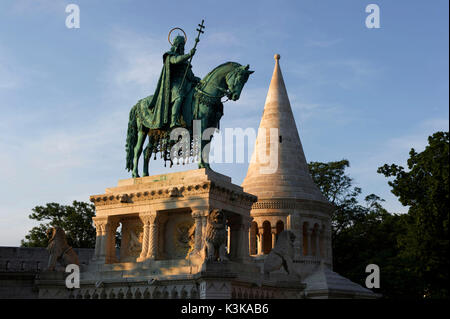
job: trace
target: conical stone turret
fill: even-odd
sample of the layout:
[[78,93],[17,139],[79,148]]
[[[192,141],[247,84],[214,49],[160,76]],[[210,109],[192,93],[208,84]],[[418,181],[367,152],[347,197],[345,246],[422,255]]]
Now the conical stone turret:
[[[272,198],[305,199],[326,202],[326,200],[312,180],[309,174],[308,167],[289,100],[279,63],[280,55],[275,54],[275,66],[265,103],[263,115],[259,127],[257,140],[250,165],[245,179],[242,185],[246,191],[255,195],[260,199]],[[270,136],[270,129],[277,129],[279,134]],[[263,156],[272,152],[269,163]]]
[[251,162],[246,176],[242,185],[245,191],[258,197],[258,201],[252,205],[251,214],[253,218],[249,236],[249,245],[250,254],[262,258],[269,253],[276,243],[279,234],[284,230],[289,230],[295,234],[294,251],[294,260],[299,272],[304,276],[310,274],[321,262],[331,267],[332,258],[331,245],[331,206],[314,183],[309,173],[308,167],[292,111],[279,63],[280,55],[275,54],[275,65],[264,108],[257,139]]

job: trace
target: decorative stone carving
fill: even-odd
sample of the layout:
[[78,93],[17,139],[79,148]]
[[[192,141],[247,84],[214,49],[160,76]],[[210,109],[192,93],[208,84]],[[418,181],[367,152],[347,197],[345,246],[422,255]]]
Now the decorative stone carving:
[[183,255],[187,256],[192,247],[191,229],[193,226],[192,222],[188,221],[182,221],[175,226],[175,231],[173,234],[174,238],[173,238],[175,245],[175,255]]
[[214,209],[209,213],[208,220],[206,229],[205,240],[205,257],[207,261],[218,261],[229,260],[226,256],[226,251],[225,247],[227,240],[227,233],[225,227],[226,222],[225,215],[223,211],[218,209]]
[[48,229],[46,234],[49,239],[49,244],[47,249],[50,254],[48,264],[48,270],[52,271],[55,270],[57,262],[63,265],[64,267],[70,264],[74,264],[79,265],[78,255],[73,251],[72,247],[68,245],[65,233],[63,229],[59,227],[54,227],[49,229]]
[[140,252],[141,252],[142,248],[143,233],[141,227],[136,226],[132,229],[130,229],[129,235],[128,252],[129,256],[139,256]]
[[264,272],[267,276],[271,272],[278,270],[282,267],[289,275],[293,275],[299,277],[299,275],[295,269],[294,265],[292,260],[294,256],[294,247],[295,237],[294,233],[288,230],[285,230],[279,234],[278,239],[275,246],[271,251],[267,257],[264,263]]

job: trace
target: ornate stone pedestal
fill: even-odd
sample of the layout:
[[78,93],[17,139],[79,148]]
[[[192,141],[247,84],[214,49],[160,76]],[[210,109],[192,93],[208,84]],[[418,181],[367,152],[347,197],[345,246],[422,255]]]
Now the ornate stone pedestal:
[[[94,259],[99,264],[110,264],[126,262],[143,262],[147,264],[152,261],[165,260],[188,260],[196,266],[200,259],[195,257],[201,255],[207,223],[207,217],[211,210],[216,209],[223,211],[226,217],[226,228],[229,239],[228,252],[230,260],[244,262],[249,260],[248,243],[248,231],[251,220],[249,211],[256,197],[244,192],[241,187],[231,183],[231,178],[206,169],[199,169],[185,172],[166,174],[119,181],[118,186],[106,189],[106,194],[90,196],[96,207],[96,214],[94,221],[97,231],[96,249]],[[119,257],[115,251],[115,235],[118,225],[122,225],[122,243]]]
[[[174,298],[299,298],[303,296],[304,284],[292,282],[289,287],[280,289],[280,281],[289,281],[285,274],[275,274],[270,278],[264,278],[260,267],[249,255],[249,229],[251,222],[250,207],[258,198],[243,191],[241,187],[232,184],[230,178],[206,169],[118,181],[118,186],[106,190],[105,194],[90,196],[96,207],[94,221],[97,231],[95,254],[92,263],[81,271],[81,289],[67,289],[60,277],[50,274],[40,279],[40,298],[47,298]],[[207,241],[215,238],[214,232],[223,234],[224,251],[216,253],[225,259],[210,259],[205,249]],[[215,230],[211,228],[214,221],[210,217],[212,211],[221,211],[224,223]],[[122,234],[120,253],[116,250],[115,234],[120,225]]]

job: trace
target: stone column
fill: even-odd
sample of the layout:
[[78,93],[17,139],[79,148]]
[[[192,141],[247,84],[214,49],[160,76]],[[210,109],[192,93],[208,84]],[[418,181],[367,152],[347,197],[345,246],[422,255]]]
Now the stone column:
[[104,238],[106,242],[107,243],[103,243],[102,247],[104,247],[105,253],[105,263],[110,264],[108,263],[113,263],[117,262],[116,253],[116,241],[115,239],[116,231],[120,223],[118,219],[115,217],[108,217],[108,220],[105,226],[105,234]]
[[259,233],[258,240],[259,238],[258,245],[258,255],[262,255],[264,254],[263,250],[264,236],[264,229],[262,226],[258,228]]
[[195,228],[195,239],[194,244],[195,242],[194,251],[197,253],[201,251],[203,244],[204,240],[203,221],[204,219],[206,222],[206,217],[203,210],[196,210],[192,211],[192,217],[194,218]]
[[152,213],[144,213],[139,216],[143,224],[143,238],[141,254],[137,260],[139,262],[143,261],[146,259],[149,247],[150,235],[150,229],[151,217]]
[[241,261],[245,261],[249,259],[249,248],[248,233],[251,223],[251,218],[240,216],[236,214],[229,220],[230,240],[230,250],[229,248],[231,258]]
[[315,245],[316,247],[315,252],[316,254],[314,255],[318,258],[320,258],[320,244],[319,240],[320,232],[318,228],[317,228],[314,230],[315,234]]
[[318,242],[319,252],[318,256],[322,259],[326,260],[325,243],[325,231],[323,227],[319,230]]
[[236,257],[242,261],[248,261],[249,259],[249,230],[251,226],[251,223],[253,218],[249,217],[250,218],[242,216],[242,221],[240,225],[239,226],[239,245],[238,256]]
[[100,260],[101,258],[102,242],[103,240],[104,226],[106,222],[106,218],[102,218],[94,217],[93,219],[96,230],[96,237],[95,250],[93,258],[94,261]]
[[312,228],[308,228],[307,231],[307,235],[308,241],[307,250],[308,248],[307,255],[313,256],[312,255],[312,238],[313,230]]
[[157,255],[158,239],[158,230],[157,215],[156,213],[153,213],[149,214],[149,235],[148,248],[147,252],[146,259],[155,260]]
[[326,259],[332,266],[332,260],[333,262],[332,255],[332,239],[331,224],[329,223],[327,223],[326,228],[325,235],[326,233],[326,244],[325,242],[326,248]]
[[258,233],[256,236],[257,246],[257,255],[260,255],[261,253],[261,247],[262,249],[261,242],[261,234]]
[[119,221],[117,217],[94,217],[93,219],[96,229],[96,244],[94,256],[94,260],[101,263],[112,263],[116,262],[115,240],[115,236],[116,230],[119,225]]
[[209,214],[208,210],[203,210],[203,215],[201,216],[202,226],[202,243],[204,243],[204,241],[206,234],[207,222],[208,212]]
[[272,238],[272,250],[275,246],[276,242],[276,230],[272,229],[272,234],[271,232]]

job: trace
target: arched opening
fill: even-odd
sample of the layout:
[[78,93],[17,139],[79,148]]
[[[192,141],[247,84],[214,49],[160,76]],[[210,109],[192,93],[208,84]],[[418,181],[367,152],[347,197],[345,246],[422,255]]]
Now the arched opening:
[[284,225],[283,221],[279,220],[276,224],[276,240],[278,240],[278,236],[284,229]]
[[269,254],[272,248],[272,242],[271,225],[269,221],[264,221],[263,224],[263,247],[263,253],[265,254]]
[[308,222],[304,222],[303,225],[302,233],[303,237],[303,256],[307,256],[309,254],[308,247],[309,240],[308,235],[308,229],[309,225]]
[[258,241],[257,237],[258,235],[258,226],[256,222],[252,222],[250,229],[249,235],[250,237],[249,243],[250,249],[250,254],[252,255],[256,255],[258,252],[258,247],[257,249]]

